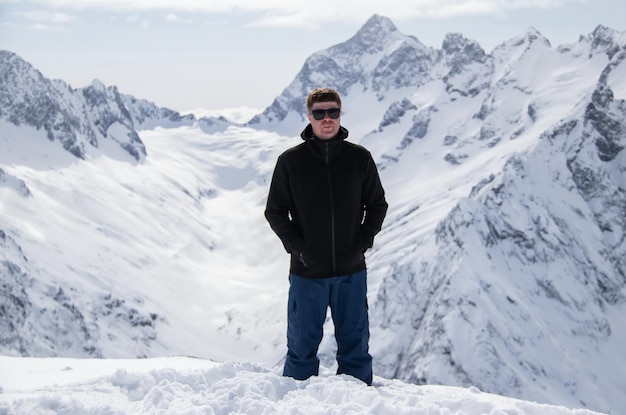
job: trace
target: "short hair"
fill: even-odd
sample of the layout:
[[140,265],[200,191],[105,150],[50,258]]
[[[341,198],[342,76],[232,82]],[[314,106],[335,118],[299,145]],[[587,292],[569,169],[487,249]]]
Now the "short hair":
[[308,95],[306,100],[307,112],[310,112],[312,107],[314,103],[323,102],[337,102],[337,103],[341,109],[341,99],[339,93],[335,90],[331,88],[327,87],[313,89]]

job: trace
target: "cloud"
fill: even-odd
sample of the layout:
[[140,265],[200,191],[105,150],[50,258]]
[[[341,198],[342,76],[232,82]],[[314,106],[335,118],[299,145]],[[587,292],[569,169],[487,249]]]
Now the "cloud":
[[191,24],[193,20],[185,19],[184,19],[173,13],[169,13],[165,18],[166,22],[178,23]]
[[77,19],[74,16],[66,13],[41,10],[36,11],[20,12],[15,12],[14,15],[29,22],[28,26],[32,29],[40,31],[66,31],[67,29],[65,25]]
[[24,0],[24,4],[35,4],[40,7],[46,5],[58,10],[67,9],[81,10],[94,9],[117,11],[169,11],[167,20],[173,22],[188,22],[178,17],[177,13],[201,12],[218,14],[243,13],[252,13],[250,25],[257,26],[307,27],[342,21],[361,22],[374,14],[381,14],[394,20],[417,18],[444,18],[471,15],[497,15],[520,9],[540,9],[566,7],[567,3],[582,2],[587,0],[385,0],[383,7],[380,0],[317,0],[313,2],[296,2],[292,0],[267,0],[261,1],[239,0],[89,0]]
[[35,30],[46,31],[55,31],[59,32],[66,31],[67,29],[61,26],[53,26],[40,23],[36,23],[31,26],[31,28]]
[[39,10],[38,11],[22,12],[16,12],[16,15],[25,19],[29,21],[39,23],[43,22],[51,24],[64,24],[75,20],[74,16],[64,13]]
[[124,19],[127,23],[139,25],[142,29],[148,29],[150,26],[150,21],[147,19],[134,15],[130,16],[126,16]]

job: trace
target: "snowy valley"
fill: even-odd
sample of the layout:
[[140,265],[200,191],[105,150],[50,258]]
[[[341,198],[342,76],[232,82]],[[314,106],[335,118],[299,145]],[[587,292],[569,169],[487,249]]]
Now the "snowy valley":
[[[375,14],[351,39],[310,56],[294,79],[267,109],[242,125],[223,118],[186,116],[121,93],[98,82],[77,90],[59,80],[49,80],[15,54],[0,50],[0,352],[3,364],[19,368],[21,357],[108,358],[148,358],[186,356],[247,365],[272,385],[273,394],[297,387],[272,374],[285,353],[285,340],[288,258],[263,216],[266,193],[276,158],[283,150],[299,142],[298,134],[305,125],[304,98],[312,87],[326,85],[337,88],[344,98],[342,123],[350,132],[349,140],[369,148],[378,164],[390,207],[383,229],[368,254],[371,342],[378,382],[387,388],[400,384],[457,386],[531,401],[614,414],[626,412],[626,319],[626,85],[626,34],[602,26],[572,43],[555,47],[534,28],[488,52],[460,34],[448,34],[439,50],[427,47],[416,38],[399,32],[390,20]],[[333,371],[334,349],[330,320],[320,354],[325,368]],[[232,373],[232,369],[206,362],[212,371]],[[575,411],[521,412],[516,413],[571,414]],[[11,385],[2,382],[0,391],[10,397]],[[323,387],[313,379],[302,388]],[[2,367],[0,382],[10,381]],[[131,378],[120,381],[130,389]],[[341,388],[345,380],[331,380]]]

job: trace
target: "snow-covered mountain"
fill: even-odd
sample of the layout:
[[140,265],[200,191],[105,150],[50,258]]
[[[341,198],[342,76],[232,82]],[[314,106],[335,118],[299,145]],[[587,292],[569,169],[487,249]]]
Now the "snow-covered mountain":
[[[146,157],[146,149],[136,131],[142,129],[163,126],[189,125],[197,121],[193,115],[181,116],[178,112],[165,108],[159,108],[153,103],[120,93],[115,85],[107,87],[101,82],[95,79],[88,87],[75,89],[63,81],[47,79],[31,65],[12,52],[0,50],[0,119],[5,120],[17,126],[26,126],[45,131],[49,141],[58,141],[67,151],[84,160],[91,154],[103,152],[110,155],[114,154],[120,157],[129,157],[135,162],[139,162]],[[202,123],[210,125],[223,123],[228,124],[225,119],[204,118]]]
[[333,85],[347,101],[343,103],[347,114],[353,114],[358,118],[362,118],[359,113],[376,114],[381,111],[384,102],[395,102],[394,98],[406,96],[411,91],[424,82],[424,78],[428,73],[428,68],[437,52],[423,45],[414,37],[401,34],[389,19],[375,15],[349,40],[314,54],[306,60],[302,68],[293,81],[271,105],[247,123],[249,126],[277,131],[284,134],[293,135],[306,120],[305,98],[312,87]]
[[[14,53],[0,50],[0,149],[0,189],[9,189],[29,204],[34,198],[26,182],[5,169],[22,165],[28,168],[50,170],[70,166],[80,160],[93,160],[104,156],[134,165],[144,163],[147,155],[146,147],[138,134],[139,130],[158,126],[168,128],[195,125],[207,132],[223,130],[232,123],[221,117],[204,117],[198,120],[192,115],[182,116],[176,112],[119,92],[115,86],[107,87],[97,80],[87,87],[75,89],[61,80],[50,80]],[[115,320],[115,328],[107,332],[106,337],[116,340],[121,325],[139,346],[155,338],[153,324],[159,318],[153,313],[139,311],[134,303],[140,304],[144,301],[139,296],[132,301],[106,292],[99,298],[89,299],[98,304],[87,309],[72,303],[72,284],[54,284],[53,274],[43,270],[43,278],[31,276],[28,270],[32,266],[15,237],[15,232],[5,232],[4,223],[0,224],[0,276],[3,284],[0,293],[0,343],[2,350],[24,355],[61,354],[102,356],[102,340],[94,338],[91,320]],[[68,267],[73,268],[71,258],[65,258]],[[72,233],[61,233],[62,237],[72,237]],[[19,226],[13,229],[20,234],[23,230]],[[137,351],[130,354],[141,356],[143,352]],[[45,213],[39,212],[46,222]]]
[[[618,396],[626,390],[626,363],[614,364],[624,346],[626,283],[625,171],[626,121],[626,35],[601,26],[572,44],[552,48],[549,41],[532,27],[525,35],[504,42],[487,55],[477,43],[457,34],[447,34],[440,50],[427,49],[414,38],[400,33],[388,19],[374,15],[352,39],[311,56],[295,79],[268,109],[249,123],[284,133],[302,123],[305,92],[318,85],[332,85],[344,93],[345,123],[359,142],[372,150],[382,170],[383,182],[391,188],[391,212],[370,265],[383,276],[373,305],[374,337],[386,339],[375,344],[379,368],[385,375],[418,383],[473,384],[488,390],[541,400],[568,401],[610,410],[608,395]],[[590,355],[606,356],[601,366]],[[557,378],[560,387],[547,387]]]
[[[214,128],[190,118],[173,127],[167,115],[141,117],[142,105],[110,88],[91,88],[107,92],[97,108],[126,108],[124,136],[136,135],[146,152],[131,164],[108,152],[77,158],[49,140],[48,129],[59,116],[38,124],[9,116],[12,102],[48,102],[24,87],[6,88],[7,70],[0,64],[0,123],[0,280],[0,353],[21,355],[130,357],[186,354],[221,360],[250,360],[272,365],[280,361],[284,348],[287,259],[277,238],[270,231],[262,215],[269,180],[277,154],[293,144],[304,125],[304,100],[311,87],[329,84],[344,95],[342,123],[350,130],[350,140],[364,144],[377,159],[391,210],[368,258],[372,341],[376,375],[420,384],[473,385],[481,390],[526,399],[619,414],[626,409],[626,364],[622,358],[626,340],[626,194],[626,34],[602,26],[571,44],[554,47],[536,29],[502,43],[490,53],[460,34],[447,35],[440,50],[424,46],[416,38],[400,33],[389,19],[374,15],[353,38],[312,55],[274,103],[244,126]],[[50,86],[42,96],[62,96],[57,107],[79,108],[77,120],[99,120],[75,94],[58,95],[59,88]],[[334,347],[330,327],[320,352],[325,367],[333,367]],[[88,124],[102,146],[106,121]],[[85,140],[63,147],[91,149]],[[63,85],[38,77],[37,85]]]

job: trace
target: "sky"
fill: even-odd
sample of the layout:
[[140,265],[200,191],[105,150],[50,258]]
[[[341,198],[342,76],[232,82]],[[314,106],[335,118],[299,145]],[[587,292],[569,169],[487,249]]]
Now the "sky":
[[523,34],[530,27],[537,29],[555,45],[576,42],[579,36],[589,34],[600,24],[619,30],[625,30],[626,3],[621,0],[395,0],[366,0],[298,2],[291,0],[250,1],[246,0],[212,1],[200,0],[0,0],[0,47],[16,53],[40,70],[45,77],[64,80],[76,88],[88,86],[95,78],[124,92],[181,112],[242,107],[264,109],[289,85],[311,54],[347,40],[375,13],[390,18],[403,33],[415,36],[426,45],[439,48],[446,33],[456,32],[478,41],[488,53],[501,42]]

